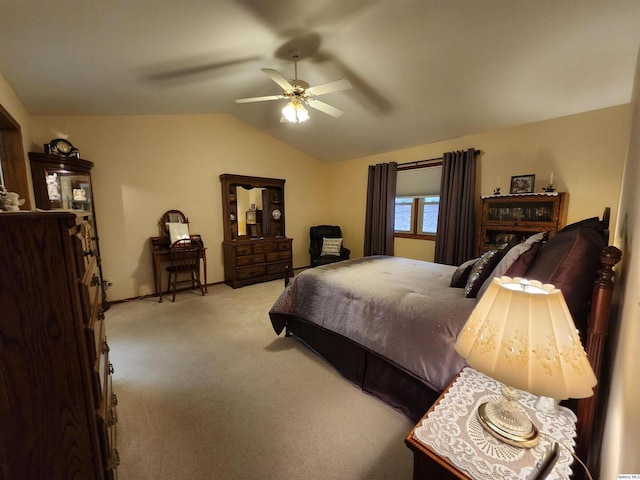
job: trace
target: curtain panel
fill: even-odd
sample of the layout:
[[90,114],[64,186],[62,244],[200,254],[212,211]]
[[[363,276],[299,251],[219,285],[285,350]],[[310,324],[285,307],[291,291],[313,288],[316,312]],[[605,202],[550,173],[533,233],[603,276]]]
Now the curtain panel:
[[379,255],[394,255],[394,227],[397,163],[391,162],[382,164],[370,165],[368,171],[368,181],[365,226],[364,256]]
[[475,192],[478,151],[472,148],[465,151],[448,152],[443,155],[443,169],[441,182],[440,205],[435,246],[434,262],[457,266],[474,257],[475,217]]

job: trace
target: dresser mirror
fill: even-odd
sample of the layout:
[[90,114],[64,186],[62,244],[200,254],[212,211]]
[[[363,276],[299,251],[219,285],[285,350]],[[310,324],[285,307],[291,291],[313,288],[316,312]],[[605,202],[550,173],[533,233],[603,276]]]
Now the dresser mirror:
[[226,242],[241,239],[280,238],[285,236],[284,184],[286,180],[239,175],[224,174],[220,176],[222,187],[224,238]]

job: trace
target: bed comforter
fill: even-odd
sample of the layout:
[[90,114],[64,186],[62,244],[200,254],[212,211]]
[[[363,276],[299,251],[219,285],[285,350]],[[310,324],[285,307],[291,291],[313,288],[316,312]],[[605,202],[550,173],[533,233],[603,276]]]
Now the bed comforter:
[[456,267],[396,257],[374,256],[340,262],[303,271],[288,286],[274,304],[269,314],[276,334],[282,333],[289,317],[293,316],[343,336],[390,361],[437,391],[442,391],[465,364],[453,347],[457,336],[475,305],[475,298],[465,298],[464,289],[449,286]]

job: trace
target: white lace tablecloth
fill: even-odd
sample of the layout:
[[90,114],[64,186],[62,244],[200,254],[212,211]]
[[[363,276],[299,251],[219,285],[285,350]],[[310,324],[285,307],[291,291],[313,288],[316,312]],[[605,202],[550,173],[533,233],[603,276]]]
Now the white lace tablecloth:
[[[576,425],[577,418],[571,410],[559,406],[557,416],[548,415],[538,411],[533,407],[537,397],[526,392],[522,392],[521,404],[541,434],[540,441],[536,447],[528,449],[518,448],[501,442],[484,430],[477,417],[477,409],[480,404],[500,397],[502,384],[467,366],[439,403],[413,432],[418,441],[446,459],[475,480],[513,479],[526,480],[536,462],[544,453],[551,444],[550,436],[560,444],[573,449],[575,445]],[[553,470],[547,479],[568,479],[571,473],[570,465],[573,459],[568,451],[561,447],[559,458]]]

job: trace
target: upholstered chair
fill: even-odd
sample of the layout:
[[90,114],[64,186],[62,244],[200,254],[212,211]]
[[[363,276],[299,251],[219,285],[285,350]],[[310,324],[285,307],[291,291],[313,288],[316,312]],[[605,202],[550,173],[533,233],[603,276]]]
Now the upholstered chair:
[[310,246],[309,250],[310,256],[310,266],[315,267],[349,259],[350,254],[350,250],[342,245],[343,239],[340,226],[328,225],[319,225],[310,227]]

